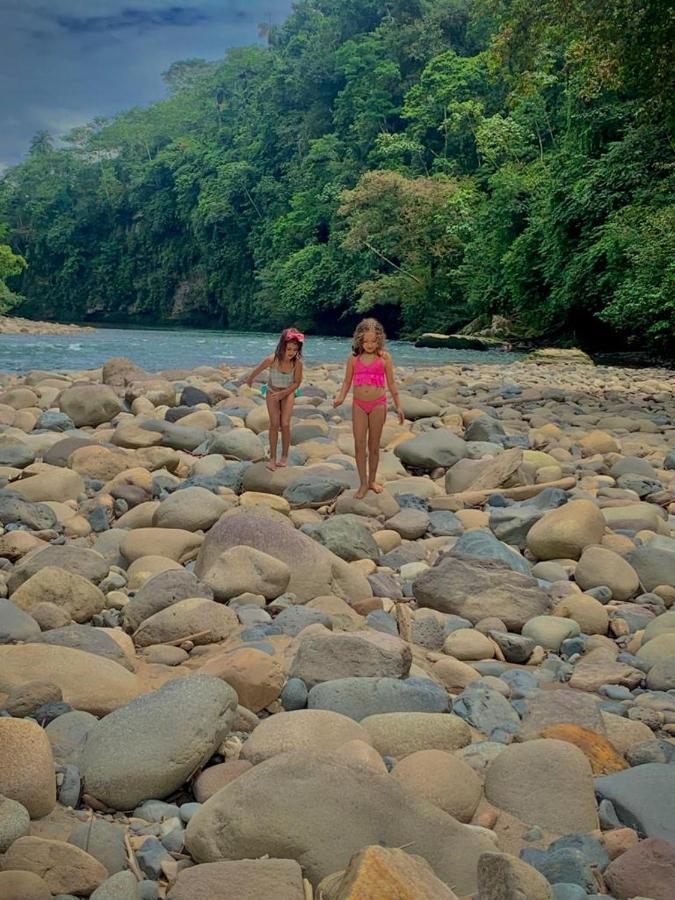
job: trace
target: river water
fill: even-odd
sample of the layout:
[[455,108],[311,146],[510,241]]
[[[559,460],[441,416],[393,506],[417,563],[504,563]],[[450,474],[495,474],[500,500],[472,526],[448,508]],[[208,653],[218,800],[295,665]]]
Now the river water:
[[[126,356],[150,372],[173,368],[193,368],[200,365],[254,365],[273,350],[278,339],[277,334],[228,332],[208,330],[131,329],[101,328],[91,332],[54,335],[0,334],[0,371],[21,373],[32,369],[49,370],[73,370],[97,368],[112,356]],[[387,345],[397,366],[425,366],[455,363],[470,364],[495,362],[503,365],[521,358],[521,354],[497,352],[462,351],[414,347],[411,342],[389,341]],[[303,357],[307,364],[343,363],[351,350],[349,338],[308,336]]]

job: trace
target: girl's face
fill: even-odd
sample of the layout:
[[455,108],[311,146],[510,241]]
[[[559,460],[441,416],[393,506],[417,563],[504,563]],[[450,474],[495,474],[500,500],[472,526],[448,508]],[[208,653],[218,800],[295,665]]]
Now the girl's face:
[[299,344],[295,341],[290,341],[286,344],[285,351],[285,359],[290,362],[296,358],[299,350]]
[[378,346],[378,337],[376,332],[372,330],[364,332],[361,339],[361,345],[362,351],[368,354],[373,354],[377,352]]

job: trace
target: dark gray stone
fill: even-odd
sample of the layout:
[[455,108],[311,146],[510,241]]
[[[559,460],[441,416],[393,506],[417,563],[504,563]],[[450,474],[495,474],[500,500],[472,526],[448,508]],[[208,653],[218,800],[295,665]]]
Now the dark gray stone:
[[283,492],[283,497],[294,507],[312,506],[329,502],[337,498],[345,489],[346,485],[340,481],[324,476],[303,475],[294,480]]
[[595,890],[596,883],[591,866],[582,852],[573,848],[566,847],[554,850],[543,850],[535,848],[524,848],[519,857],[535,868],[545,876],[550,883],[577,884],[587,893]]
[[498,540],[490,533],[478,530],[474,530],[460,535],[451,552],[451,555],[473,557],[485,560],[500,562],[507,566],[514,571],[519,572],[525,575],[530,575],[530,566],[526,559]]
[[469,685],[453,703],[453,713],[464,719],[472,725],[479,731],[489,737],[497,730],[504,730],[510,733],[515,733],[520,723],[519,716],[507,699],[495,690],[483,684],[477,683]]
[[17,607],[6,598],[0,598],[0,644],[4,644],[19,641],[27,641],[40,636],[40,628],[36,620],[25,611]]
[[12,491],[8,490],[0,490],[0,524],[4,525],[13,524],[21,524],[32,530],[41,530],[54,528],[57,521],[56,515],[50,507],[43,503],[36,503],[25,501]]
[[675,766],[668,764],[648,763],[633,768],[595,779],[595,789],[599,799],[611,801],[618,817],[623,824],[636,829],[640,833],[648,837],[657,837],[675,843],[675,818],[672,813],[675,808]]

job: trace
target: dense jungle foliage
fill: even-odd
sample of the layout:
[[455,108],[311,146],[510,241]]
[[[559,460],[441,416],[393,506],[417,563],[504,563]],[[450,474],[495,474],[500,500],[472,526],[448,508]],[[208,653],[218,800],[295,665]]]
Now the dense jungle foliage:
[[0,272],[23,297],[18,311],[34,317],[275,329],[290,322],[321,333],[345,330],[366,310],[380,316],[394,334],[413,335],[425,330],[452,331],[477,316],[505,315],[537,334],[607,346],[627,342],[669,351],[675,343],[675,236],[673,113],[673,8],[667,0],[300,0],[284,25],[265,29],[265,45],[233,49],[218,63],[185,59],[167,71],[168,99],[75,130],[57,147],[48,134],[37,134],[25,161],[7,172],[0,185],[0,218],[8,228],[0,254]]

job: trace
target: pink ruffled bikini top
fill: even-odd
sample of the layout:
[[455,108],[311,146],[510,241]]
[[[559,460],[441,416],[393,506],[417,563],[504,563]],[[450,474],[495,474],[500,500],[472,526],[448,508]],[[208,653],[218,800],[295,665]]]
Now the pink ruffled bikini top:
[[353,385],[356,386],[367,385],[381,387],[385,387],[385,365],[382,357],[378,357],[370,363],[362,363],[360,356],[356,356],[354,364]]

